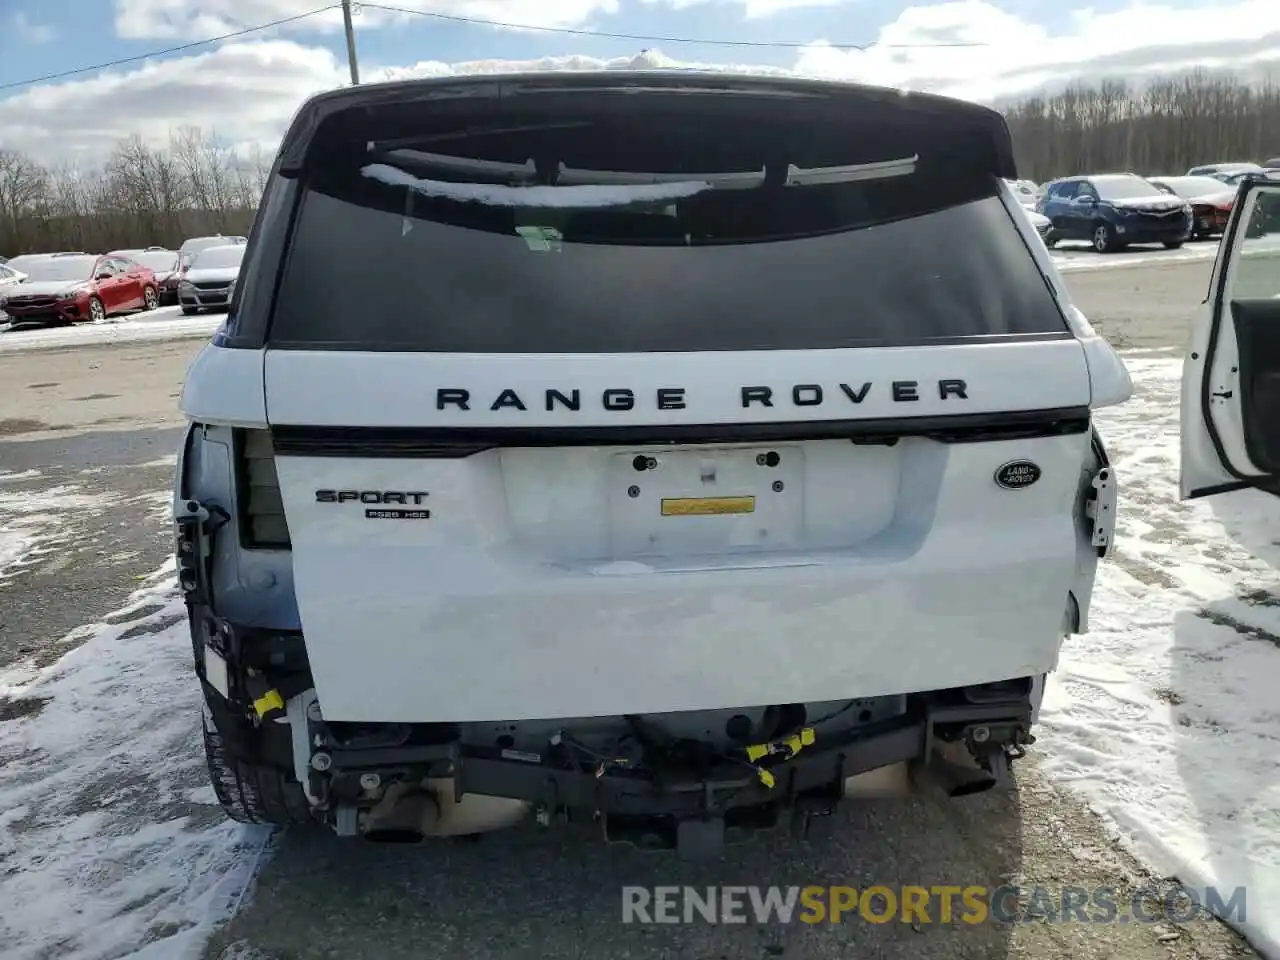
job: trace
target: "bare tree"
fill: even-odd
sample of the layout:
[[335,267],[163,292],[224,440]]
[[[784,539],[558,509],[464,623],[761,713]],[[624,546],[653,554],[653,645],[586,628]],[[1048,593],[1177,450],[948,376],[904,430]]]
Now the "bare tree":
[[1195,165],[1217,161],[1262,160],[1280,154],[1280,90],[1269,80],[1250,85],[1231,75],[1199,70],[1175,77],[1158,78],[1137,88],[1121,80],[1105,80],[1094,86],[1073,86],[1051,97],[1032,97],[1005,110],[1022,174],[1038,181],[1071,174],[1129,171],[1145,175],[1178,174]]
[[5,219],[5,235],[2,242],[12,245],[20,243],[21,229],[25,218],[29,217],[38,200],[43,196],[47,181],[46,171],[23,154],[10,150],[0,149],[0,213]]

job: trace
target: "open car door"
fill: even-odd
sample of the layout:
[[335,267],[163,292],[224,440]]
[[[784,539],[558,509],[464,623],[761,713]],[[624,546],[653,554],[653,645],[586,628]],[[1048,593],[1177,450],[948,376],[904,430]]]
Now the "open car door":
[[1197,318],[1183,370],[1181,398],[1181,495],[1183,500],[1252,486],[1280,495],[1280,179],[1248,178],[1242,184],[1213,270],[1210,293]]

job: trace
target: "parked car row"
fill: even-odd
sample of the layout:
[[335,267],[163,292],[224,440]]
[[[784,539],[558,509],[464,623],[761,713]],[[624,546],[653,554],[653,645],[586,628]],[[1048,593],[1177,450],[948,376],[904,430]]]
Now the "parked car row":
[[[1226,229],[1238,189],[1222,178],[1235,172],[1224,170],[1221,177],[1210,173],[1145,177],[1130,172],[1066,177],[1047,183],[1036,210],[1050,220],[1046,243],[1051,247],[1062,240],[1087,240],[1098,253],[1114,252],[1133,244],[1161,244],[1168,249],[1177,249],[1187,241],[1221,236]],[[1258,164],[1240,176],[1271,176],[1271,171]],[[1240,166],[1223,164],[1222,168]]]
[[0,263],[0,320],[65,324],[99,321],[115,314],[139,310],[152,310],[163,304],[180,304],[183,314],[192,315],[205,308],[228,306],[246,241],[245,237],[218,235],[188,239],[177,251],[158,246],[112,251],[105,254],[70,251],[24,254]]
[[1222,162],[1195,166],[1182,176],[1140,176],[1132,172],[1064,177],[1040,185],[1030,180],[1006,180],[1013,194],[1030,216],[1041,238],[1052,248],[1060,241],[1087,241],[1099,252],[1118,251],[1132,244],[1158,243],[1175,250],[1186,242],[1221,236],[1226,229],[1241,179],[1251,176],[1280,176],[1280,156],[1262,162]]

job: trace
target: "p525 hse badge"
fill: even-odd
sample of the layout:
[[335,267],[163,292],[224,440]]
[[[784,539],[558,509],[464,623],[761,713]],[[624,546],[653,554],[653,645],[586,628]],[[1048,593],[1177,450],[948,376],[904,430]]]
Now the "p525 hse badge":
[[316,502],[330,504],[360,503],[370,507],[363,512],[367,519],[430,519],[430,510],[420,507],[429,494],[424,491],[333,490],[329,488],[315,491]]
[[1028,460],[1016,460],[1006,463],[998,468],[994,475],[995,482],[1004,489],[1015,490],[1027,487],[1037,482],[1042,474],[1041,468],[1033,462]]

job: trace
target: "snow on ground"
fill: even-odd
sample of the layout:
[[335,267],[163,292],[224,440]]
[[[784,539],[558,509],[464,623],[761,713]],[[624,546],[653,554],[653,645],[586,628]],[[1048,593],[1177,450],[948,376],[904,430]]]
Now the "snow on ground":
[[1181,360],[1129,358],[1138,392],[1133,402],[1098,416],[1121,487],[1116,553],[1103,566],[1091,612],[1091,633],[1070,639],[1046,694],[1037,753],[1050,775],[1080,791],[1142,861],[1192,887],[1218,886],[1225,904],[1236,887],[1246,887],[1246,916],[1239,928],[1263,954],[1280,957],[1280,793],[1280,547],[1280,500],[1251,490],[1187,503],[1178,501],[1178,395]]
[[5,484],[39,475],[35,470],[22,473],[0,473],[0,583],[18,568],[57,548],[62,541],[69,521],[85,511],[102,511],[116,502],[112,495],[99,492],[87,493],[78,485],[64,484],[36,492],[9,488]]
[[0,705],[19,715],[0,728],[0,902],[18,908],[0,910],[0,940],[6,960],[109,960],[129,956],[142,960],[194,960],[213,925],[235,910],[268,843],[268,831],[230,823],[221,815],[208,782],[199,741],[200,690],[190,679],[191,645],[170,563],[137,592],[128,608],[80,631],[88,639],[27,686],[13,689],[0,674]]
[[[1070,272],[1142,266],[1154,264],[1214,260],[1220,247],[1218,242],[1192,242],[1177,250],[1166,250],[1157,245],[1133,247],[1117,253],[1101,254],[1095,253],[1087,242],[1067,241],[1059,243],[1050,253],[1061,272]],[[1250,240],[1245,255],[1273,255],[1280,247],[1280,235]]]
[[178,308],[174,307],[97,322],[58,327],[21,326],[0,331],[0,353],[104,343],[178,339],[184,337],[211,336],[225,320],[225,313],[202,314],[190,317],[181,316]]
[[1097,254],[1087,243],[1061,242],[1051,251],[1051,255],[1061,272],[1070,272],[1142,266],[1159,263],[1213,260],[1217,255],[1219,244],[1215,242],[1190,245],[1174,251],[1165,250],[1159,247],[1139,247],[1112,254]]

